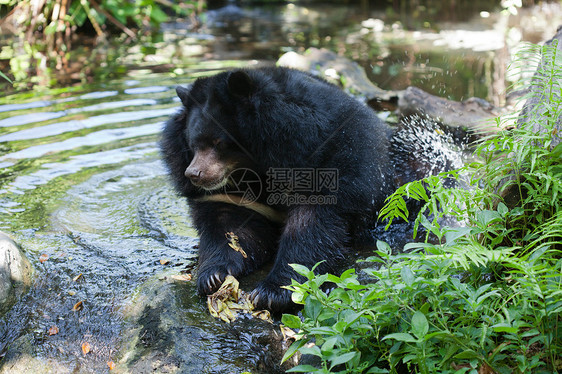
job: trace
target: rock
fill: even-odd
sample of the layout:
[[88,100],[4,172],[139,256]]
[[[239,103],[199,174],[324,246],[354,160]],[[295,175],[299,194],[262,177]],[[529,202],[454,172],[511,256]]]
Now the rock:
[[31,283],[32,266],[18,246],[11,238],[0,231],[0,313],[4,313],[29,287]]
[[288,67],[310,72],[321,76],[332,82],[342,86],[343,89],[355,96],[366,101],[396,101],[398,97],[397,92],[384,90],[378,87],[369,80],[363,68],[356,63],[344,57],[325,49],[310,48],[302,55],[295,52],[288,52],[281,56],[277,63],[278,66]]
[[140,287],[134,299],[123,311],[125,321],[131,328],[125,328],[122,338],[123,346],[117,356],[121,358],[115,361],[117,366],[112,373],[186,373],[209,372],[225,373],[238,372],[265,373],[282,373],[290,367],[288,362],[281,366],[280,361],[285,351],[291,343],[285,340],[277,324],[271,323],[255,318],[240,318],[230,324],[214,318],[209,314],[206,304],[197,296],[194,282],[175,280],[172,272],[153,277]]

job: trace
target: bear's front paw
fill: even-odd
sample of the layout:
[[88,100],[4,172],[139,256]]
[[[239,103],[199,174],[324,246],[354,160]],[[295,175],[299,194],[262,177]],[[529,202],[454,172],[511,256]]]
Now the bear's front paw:
[[[291,293],[288,289],[281,288],[281,284],[265,280],[263,282],[259,283],[255,289],[251,292],[250,299],[256,309],[267,309],[275,313],[284,312],[296,308],[296,306],[291,299]],[[290,282],[286,283],[290,285]]]
[[212,267],[208,267],[204,269],[200,269],[198,273],[197,279],[198,293],[202,296],[208,295],[212,294],[218,290],[224,281],[226,277],[230,274],[226,267],[218,266],[214,266]]

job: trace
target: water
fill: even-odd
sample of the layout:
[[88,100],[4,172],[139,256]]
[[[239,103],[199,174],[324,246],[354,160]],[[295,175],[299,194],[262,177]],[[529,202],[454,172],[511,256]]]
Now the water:
[[[184,266],[194,260],[196,236],[186,217],[187,208],[185,202],[177,198],[167,183],[163,166],[159,159],[156,142],[164,119],[177,108],[173,88],[161,85],[158,95],[154,90],[135,91],[98,89],[85,94],[52,98],[51,103],[36,102],[8,111],[1,123],[5,129],[16,130],[2,135],[9,147],[1,158],[6,175],[0,197],[2,230],[13,233],[37,268],[36,283],[20,305],[6,316],[2,332],[2,349],[14,339],[31,331],[36,335],[38,355],[58,356],[58,348],[62,347],[63,356],[71,356],[86,338],[100,352],[106,351],[108,362],[122,332],[123,324],[120,308],[128,302],[132,290],[155,273],[162,270],[161,259],[169,261],[167,267]],[[61,332],[54,339],[45,339],[45,333],[55,323]],[[84,311],[74,312],[72,306],[83,299]],[[36,262],[41,254],[47,254],[50,258],[41,265]],[[38,107],[44,108],[44,112],[36,112]]]
[[[167,25],[164,44],[156,45],[160,55],[135,54],[132,47],[122,58],[123,74],[88,85],[80,85],[33,94],[15,94],[0,98],[0,230],[10,233],[21,245],[35,267],[34,283],[30,291],[0,321],[0,353],[6,360],[20,352],[27,352],[50,367],[61,367],[60,372],[107,372],[107,361],[120,361],[119,350],[128,344],[138,321],[168,319],[174,328],[169,331],[178,352],[176,358],[198,372],[275,372],[269,356],[264,358],[264,338],[254,325],[232,328],[210,317],[191,282],[167,284],[155,290],[170,290],[171,299],[159,301],[157,293],[153,298],[154,310],[162,309],[158,315],[143,314],[139,320],[132,317],[140,299],[150,299],[146,291],[171,274],[190,270],[196,262],[197,238],[188,218],[188,206],[171,189],[158,153],[157,142],[163,123],[179,106],[174,87],[228,67],[272,64],[283,51],[314,46],[341,49],[351,57],[358,51],[368,51],[356,56],[383,88],[402,89],[413,83],[435,94],[459,99],[475,93],[485,98],[494,91],[482,83],[490,73],[483,65],[462,64],[457,61],[491,61],[490,52],[453,52],[453,58],[442,48],[416,52],[415,44],[400,32],[393,39],[381,42],[361,33],[360,21],[382,14],[379,9],[366,10],[360,6],[298,6],[289,4],[245,9],[242,17],[234,26],[221,24],[202,29],[199,34],[188,34],[182,25]],[[146,334],[148,345],[169,344],[162,336]],[[80,347],[86,341],[92,346],[92,354],[84,355]],[[173,64],[168,68],[154,68],[154,61]],[[55,324],[60,332],[50,337],[47,330]],[[75,312],[72,306],[83,300],[83,309]],[[135,367],[144,361],[138,357],[129,361]],[[39,262],[40,255],[48,255],[48,261]],[[443,70],[454,65],[456,74]]]

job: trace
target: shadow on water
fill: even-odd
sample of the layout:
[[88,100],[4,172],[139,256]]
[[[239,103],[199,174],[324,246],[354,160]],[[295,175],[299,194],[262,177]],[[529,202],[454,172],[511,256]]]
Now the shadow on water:
[[[311,46],[332,48],[360,61],[383,88],[403,88],[413,82],[433,93],[459,98],[474,94],[486,98],[489,87],[474,89],[490,71],[459,62],[453,85],[443,81],[450,56],[445,49],[419,51],[407,31],[392,32],[392,19],[377,35],[373,30],[378,25],[357,26],[371,17],[384,16],[379,9],[365,9],[358,5],[336,6],[287,4],[237,9],[233,19],[220,21],[220,13],[209,13],[209,24],[197,33],[190,33],[182,23],[164,26],[164,42],[153,45],[158,54],[140,54],[140,46],[126,48],[118,63],[125,68],[121,74],[110,74],[95,84],[45,91],[39,99],[28,93],[0,97],[0,229],[10,233],[22,246],[36,269],[32,288],[0,321],[0,355],[17,371],[27,361],[39,361],[34,367],[57,372],[108,372],[107,361],[121,362],[135,373],[172,370],[207,373],[279,372],[279,352],[269,353],[273,332],[259,323],[242,320],[229,326],[210,317],[202,300],[197,297],[193,282],[174,282],[170,276],[192,268],[196,261],[197,237],[187,218],[187,204],[176,196],[167,181],[156,143],[165,118],[178,109],[174,86],[229,67],[271,64],[286,50],[301,50]],[[456,61],[490,60],[488,52],[455,54]],[[446,60],[439,72],[424,61]],[[398,234],[379,234],[399,246]],[[85,356],[80,346],[87,341],[93,349]],[[130,356],[122,357],[122,347],[134,347]],[[59,334],[49,335],[49,329],[56,324]],[[45,262],[39,262],[40,255],[49,255]],[[76,311],[75,305],[82,300],[82,308]],[[381,34],[386,40],[372,39]]]

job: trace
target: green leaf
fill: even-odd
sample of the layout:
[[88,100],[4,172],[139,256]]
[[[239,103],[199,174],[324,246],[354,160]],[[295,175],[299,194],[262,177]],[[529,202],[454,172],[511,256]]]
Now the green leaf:
[[301,322],[300,318],[294,315],[290,314],[283,314],[282,319],[282,323],[286,326],[290,328],[297,329],[301,327]]
[[323,354],[326,354],[333,351],[334,347],[338,340],[338,338],[339,337],[335,336],[327,339],[322,345],[321,350]]
[[411,269],[406,265],[401,268],[401,276],[405,284],[409,285],[407,286],[412,286],[415,280],[415,276]]
[[315,345],[314,345],[310,347],[302,347],[298,350],[304,355],[311,355],[319,357],[322,357],[322,353],[319,347]]
[[499,214],[503,217],[505,217],[509,211],[509,210],[505,204],[501,202],[499,204],[498,202],[497,210]]
[[333,369],[333,367],[347,362],[351,360],[357,356],[360,353],[356,352],[349,352],[342,355],[337,356],[335,359],[331,360],[331,366]]
[[311,372],[312,373],[321,370],[311,365],[299,365],[286,371],[288,373],[298,372],[305,373]]
[[13,81],[3,73],[1,71],[0,73],[0,77],[1,77],[5,79],[12,84],[13,84]]
[[473,230],[469,227],[458,227],[460,228],[456,228],[448,230],[445,234],[446,244],[449,245],[455,244],[456,240],[469,234],[470,234],[471,230]]
[[492,328],[495,332],[503,332],[515,334],[518,332],[518,328],[505,324],[495,324],[497,325],[493,325]]
[[309,279],[309,280],[313,278],[314,277],[314,273],[309,269],[305,266],[298,264],[292,263],[294,264],[289,264],[297,273]]
[[304,340],[298,340],[292,343],[285,353],[281,361],[282,364],[284,362],[293,356],[298,350],[300,348],[305,345],[307,341],[303,339]]
[[480,223],[485,227],[495,222],[499,222],[502,218],[500,214],[496,211],[486,210],[484,210],[478,213],[477,214],[477,218]]
[[375,367],[370,367],[366,373],[367,374],[380,374],[389,373],[389,370],[387,369]]
[[475,359],[480,358],[480,354],[479,356],[475,351],[471,350],[467,350],[465,351],[460,353],[454,356],[454,358],[461,359]]
[[382,252],[384,253],[391,254],[392,252],[392,251],[390,247],[386,242],[379,240],[377,240],[376,245],[377,249]]
[[420,311],[416,311],[413,316],[411,321],[412,331],[420,340],[424,338],[426,335],[429,329],[429,325],[427,320],[424,314]]
[[398,340],[396,341],[411,342],[417,342],[417,340],[413,336],[408,333],[394,333],[392,334],[386,335],[382,340],[391,339]]

